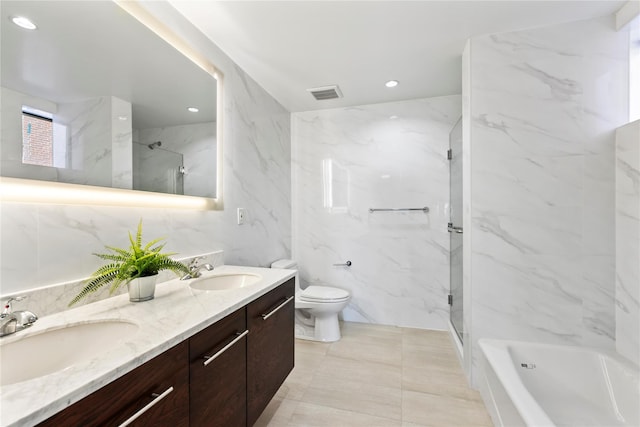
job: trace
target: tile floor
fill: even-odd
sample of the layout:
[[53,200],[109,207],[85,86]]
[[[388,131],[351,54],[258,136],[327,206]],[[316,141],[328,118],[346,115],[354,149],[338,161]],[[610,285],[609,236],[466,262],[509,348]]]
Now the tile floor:
[[335,343],[318,343],[296,339],[296,357],[294,369],[254,427],[297,427],[307,426],[330,427],[396,427],[443,426],[458,427],[493,426],[478,392],[468,387],[448,332],[423,330],[345,322],[342,326],[342,339]]

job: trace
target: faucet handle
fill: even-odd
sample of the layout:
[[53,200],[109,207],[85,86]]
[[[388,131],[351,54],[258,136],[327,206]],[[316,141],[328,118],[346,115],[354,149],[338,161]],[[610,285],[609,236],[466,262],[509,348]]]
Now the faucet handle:
[[13,297],[10,297],[4,304],[2,312],[0,315],[0,317],[5,317],[10,314],[12,313],[12,308],[11,303],[14,301],[21,301],[29,297],[27,296],[17,296]]
[[204,259],[204,256],[199,256],[195,257],[189,262],[188,267],[191,271],[192,270],[198,267],[199,261]]

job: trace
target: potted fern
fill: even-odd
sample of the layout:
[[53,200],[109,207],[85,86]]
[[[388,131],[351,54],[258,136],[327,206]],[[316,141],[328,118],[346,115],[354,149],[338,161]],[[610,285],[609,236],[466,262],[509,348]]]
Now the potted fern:
[[154,298],[156,280],[158,272],[164,270],[170,270],[178,275],[182,273],[186,274],[190,271],[187,266],[170,258],[175,253],[162,253],[165,244],[159,244],[164,238],[154,239],[142,247],[142,220],[140,220],[135,238],[129,233],[130,246],[128,250],[110,246],[104,246],[113,253],[101,254],[93,253],[97,256],[110,262],[97,270],[90,276],[81,292],[73,298],[69,305],[73,305],[88,295],[97,291],[105,285],[110,284],[110,294],[114,293],[121,285],[127,284],[129,293],[130,301],[135,302],[146,301]]

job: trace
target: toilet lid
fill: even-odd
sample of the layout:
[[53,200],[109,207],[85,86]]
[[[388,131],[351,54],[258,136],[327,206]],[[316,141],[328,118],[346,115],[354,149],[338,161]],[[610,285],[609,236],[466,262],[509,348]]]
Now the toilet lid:
[[344,300],[350,296],[349,292],[345,290],[337,288],[324,286],[310,286],[305,289],[299,294],[299,299],[307,301],[326,302],[340,300]]

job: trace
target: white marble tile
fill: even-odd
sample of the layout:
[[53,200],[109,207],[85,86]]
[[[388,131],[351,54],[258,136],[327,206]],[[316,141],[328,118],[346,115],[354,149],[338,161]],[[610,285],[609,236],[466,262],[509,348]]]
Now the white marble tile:
[[616,285],[615,290],[616,348],[619,353],[636,363],[640,364],[640,262],[640,199],[640,121],[636,121],[617,130],[616,138],[615,204],[616,242],[616,252],[615,261]]
[[[625,121],[626,80],[620,76],[625,67],[627,42],[624,35],[614,30],[612,16],[520,31],[474,37],[467,47],[463,100],[468,99],[464,112],[469,114],[464,144],[471,152],[463,163],[463,178],[470,188],[465,197],[465,251],[465,295],[471,297],[471,306],[465,306],[465,326],[471,329],[465,343],[465,365],[474,364],[477,338],[498,338],[612,347],[614,342],[614,277],[612,265],[614,254],[614,211],[612,207],[614,190],[613,131]],[[479,377],[474,365],[473,376],[476,384]]]
[[117,188],[132,189],[133,172],[132,159],[132,131],[131,126],[132,108],[131,103],[112,96],[111,126],[112,132],[112,187]]
[[[448,221],[449,173],[446,152],[449,146],[448,135],[460,114],[460,96],[435,98],[293,114],[294,226],[294,257],[299,261],[300,277],[303,285],[316,284],[343,287],[353,294],[350,305],[343,312],[345,320],[426,328],[445,328],[448,320],[447,296],[449,289],[449,237],[445,227]],[[431,212],[369,212],[369,208],[423,207],[428,206]],[[350,268],[334,267],[333,263],[343,263],[348,260],[353,263]]]
[[57,115],[63,122],[69,124],[70,137],[68,158],[69,162],[67,168],[56,170],[59,174],[65,177],[63,182],[94,185],[110,187],[112,180],[112,162],[111,158],[112,146],[112,97],[104,96],[78,102],[59,104]]

